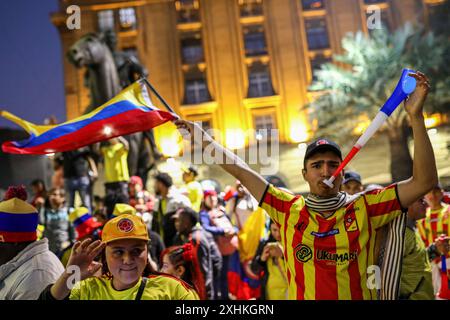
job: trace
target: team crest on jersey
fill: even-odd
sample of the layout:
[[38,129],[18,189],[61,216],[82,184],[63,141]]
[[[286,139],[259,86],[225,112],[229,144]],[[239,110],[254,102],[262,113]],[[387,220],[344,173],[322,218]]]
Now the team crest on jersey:
[[345,215],[344,218],[344,222],[345,230],[348,232],[354,231],[358,231],[359,230],[355,213],[354,211],[351,211]]
[[294,250],[296,259],[301,262],[304,263],[308,261],[312,258],[312,251],[307,245],[303,244],[300,244],[296,246]]
[[122,219],[118,222],[117,226],[120,231],[126,233],[130,232],[134,229],[134,225],[132,221],[130,219],[124,218],[126,219]]

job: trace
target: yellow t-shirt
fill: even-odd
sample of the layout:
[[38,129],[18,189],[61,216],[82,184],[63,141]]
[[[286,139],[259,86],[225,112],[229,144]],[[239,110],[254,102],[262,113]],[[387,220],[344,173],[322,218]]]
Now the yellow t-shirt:
[[[112,280],[105,278],[94,278],[89,278],[77,283],[71,291],[69,300],[135,300],[140,285],[142,280],[141,280],[132,288],[120,291],[115,290],[112,285]],[[199,300],[197,293],[185,283],[174,278],[164,275],[154,275],[149,277],[142,295],[141,300]]]
[[187,195],[192,205],[192,209],[198,212],[200,211],[201,204],[203,199],[203,190],[201,184],[197,181],[192,181],[188,183],[187,184]]
[[288,287],[287,278],[286,274],[283,275],[282,273],[285,269],[284,259],[276,258],[276,260],[279,265],[279,268],[275,263],[273,258],[269,257],[267,261],[268,274],[268,278],[266,286],[266,294],[267,300],[286,300],[288,297],[287,292],[288,294]]
[[164,197],[164,199],[161,199],[161,209],[163,214],[167,213],[166,212],[167,205],[167,201]]
[[104,166],[105,182],[107,183],[125,181],[129,181],[129,174],[127,161],[128,151],[122,143],[118,143],[113,145],[107,146],[101,148],[104,158]]

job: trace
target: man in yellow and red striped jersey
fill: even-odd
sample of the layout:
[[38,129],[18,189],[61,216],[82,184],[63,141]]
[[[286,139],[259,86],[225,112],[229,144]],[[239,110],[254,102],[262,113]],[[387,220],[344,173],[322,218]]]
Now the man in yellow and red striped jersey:
[[450,237],[450,205],[443,203],[443,189],[438,183],[430,192],[425,195],[425,199],[428,205],[427,211],[424,219],[419,220],[417,224],[419,232],[427,247],[432,244],[439,235],[444,234]]
[[[220,166],[243,183],[280,228],[288,282],[288,299],[376,299],[376,292],[367,288],[368,267],[374,264],[374,252],[375,230],[401,214],[402,210],[427,193],[437,182],[437,175],[433,150],[424,124],[423,105],[429,89],[428,79],[421,72],[411,74],[417,81],[417,87],[405,103],[405,109],[409,116],[414,136],[414,161],[413,176],[409,179],[387,187],[351,197],[339,191],[343,177],[342,173],[337,177],[333,188],[328,187],[322,182],[335,172],[342,160],[340,148],[333,142],[326,139],[318,139],[307,147],[302,173],[310,189],[309,195],[304,197],[279,189],[266,182],[263,177],[251,169],[244,161],[212,139],[203,131],[202,147],[213,151],[213,157],[226,159]],[[201,128],[196,124],[180,119],[175,122],[182,135],[193,138]]]

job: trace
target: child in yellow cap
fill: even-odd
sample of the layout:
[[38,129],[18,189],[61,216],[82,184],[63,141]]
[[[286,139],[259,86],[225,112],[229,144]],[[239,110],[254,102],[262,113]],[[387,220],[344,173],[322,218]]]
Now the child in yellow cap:
[[[148,243],[149,239],[146,226],[140,217],[128,214],[124,214],[108,221],[103,228],[102,240],[93,241],[89,239],[75,243],[66,270],[54,285],[48,286],[42,293],[39,299],[54,300],[61,300],[65,299],[76,300],[181,300],[199,299],[192,288],[182,281],[166,275],[159,274],[152,269],[148,263]],[[94,261],[98,254],[102,256],[102,263]],[[102,270],[102,277],[94,277],[95,272]],[[142,276],[148,274],[148,278]]]

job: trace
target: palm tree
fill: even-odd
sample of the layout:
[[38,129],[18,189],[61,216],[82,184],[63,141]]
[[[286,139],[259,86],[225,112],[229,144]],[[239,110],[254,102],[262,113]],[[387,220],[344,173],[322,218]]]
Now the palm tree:
[[[449,112],[450,106],[450,73],[449,58],[450,48],[448,36],[444,35],[436,36],[431,32],[425,32],[420,28],[414,29],[409,23],[391,34],[384,29],[375,31],[370,37],[361,32],[350,34],[342,39],[342,46],[345,51],[343,55],[337,55],[333,57],[335,62],[340,62],[340,66],[332,63],[325,64],[316,74],[317,81],[313,83],[310,89],[320,94],[315,101],[305,106],[309,112],[312,121],[317,123],[317,134],[331,137],[342,143],[353,141],[352,132],[361,117],[372,119],[393,91],[403,68],[409,68],[421,71],[428,75],[431,80],[432,90],[429,95],[425,107],[427,112]],[[408,139],[411,133],[407,115],[403,108],[399,107],[388,119],[385,125],[379,132],[387,135],[390,144],[391,162],[390,168],[393,181],[398,181],[410,177],[412,173],[412,161],[408,146]]]

